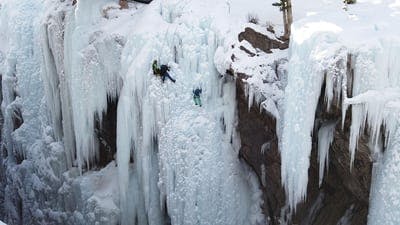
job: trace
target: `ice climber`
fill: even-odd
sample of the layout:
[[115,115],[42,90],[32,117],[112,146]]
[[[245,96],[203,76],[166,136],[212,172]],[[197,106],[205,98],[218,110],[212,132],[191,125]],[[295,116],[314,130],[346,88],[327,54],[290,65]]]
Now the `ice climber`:
[[202,106],[200,96],[202,92],[202,89],[200,88],[195,88],[197,89],[193,90],[193,99],[195,103],[195,105],[199,105],[200,107]]
[[158,66],[157,60],[154,60],[152,66],[154,76],[155,75],[160,75],[160,70]]
[[158,68],[157,60],[154,60],[153,63],[152,67],[153,69],[153,73],[156,75],[161,75],[163,83],[164,83],[166,77],[168,77],[171,81],[175,83],[177,81],[171,77],[168,72],[170,70],[169,66],[165,65],[161,65],[161,66],[162,67]]
[[160,70],[160,72],[162,77],[162,81],[164,82],[166,77],[168,77],[171,81],[175,83],[177,81],[171,77],[168,72],[169,71],[169,67],[166,65],[161,65]]

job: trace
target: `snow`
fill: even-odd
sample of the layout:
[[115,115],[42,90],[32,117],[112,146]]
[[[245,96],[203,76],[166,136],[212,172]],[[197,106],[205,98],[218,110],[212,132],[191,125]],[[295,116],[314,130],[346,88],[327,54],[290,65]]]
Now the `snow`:
[[100,221],[104,224],[116,224],[119,220],[119,216],[120,212],[118,207],[119,197],[116,193],[118,192],[118,171],[116,165],[112,162],[100,171],[90,172],[84,176],[78,178],[73,182],[77,183],[82,191],[81,195],[87,202],[88,206],[87,212],[94,212],[94,218],[89,219],[89,223],[95,223],[96,221]]

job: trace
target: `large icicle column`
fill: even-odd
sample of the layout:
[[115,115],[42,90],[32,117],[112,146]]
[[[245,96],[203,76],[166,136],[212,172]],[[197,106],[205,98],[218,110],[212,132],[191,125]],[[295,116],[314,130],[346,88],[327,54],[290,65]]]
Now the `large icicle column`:
[[[325,75],[325,69],[323,66],[329,63],[329,57],[334,56],[336,50],[328,45],[336,41],[335,34],[341,31],[341,28],[332,23],[322,22],[316,22],[300,28],[294,27],[290,47],[291,53],[288,70],[288,83],[285,92],[284,109],[283,128],[281,140],[281,156],[282,162],[281,171],[282,181],[285,188],[288,200],[287,200],[291,207],[295,209],[297,203],[304,199],[307,191],[308,176],[308,172],[312,142],[311,138],[313,131],[315,113],[321,90],[321,86]],[[328,56],[317,54],[322,51],[332,53]],[[311,36],[303,36],[308,33]]]
[[[66,85],[64,86],[67,90],[62,93],[62,107],[72,110],[72,115],[67,114],[65,119],[72,119],[73,137],[64,136],[64,140],[68,146],[72,146],[75,141],[76,156],[78,167],[82,170],[84,165],[89,169],[99,158],[99,145],[97,137],[95,133],[95,119],[98,117],[102,122],[102,113],[107,110],[107,104],[109,99],[116,99],[119,91],[119,83],[120,57],[124,42],[124,38],[117,33],[104,35],[104,31],[100,28],[104,18],[101,13],[109,1],[107,0],[96,1],[96,3],[86,0],[82,0],[77,3],[76,9],[67,15],[67,21],[65,30],[64,49],[64,58]],[[108,7],[116,7],[112,5]]]

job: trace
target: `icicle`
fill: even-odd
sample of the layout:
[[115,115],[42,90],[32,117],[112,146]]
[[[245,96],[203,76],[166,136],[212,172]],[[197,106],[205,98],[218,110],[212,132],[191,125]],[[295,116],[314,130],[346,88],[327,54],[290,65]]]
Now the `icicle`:
[[327,107],[327,111],[329,112],[334,100],[338,107],[341,99],[343,83],[342,77],[346,75],[346,68],[345,61],[347,53],[347,49],[341,48],[336,51],[336,54],[332,57],[331,61],[327,67],[325,71],[325,100]]
[[254,99],[254,90],[251,86],[250,84],[246,84],[245,90],[246,88],[247,92],[246,91],[248,98],[248,109],[250,112],[250,109],[252,106],[255,100]]
[[349,105],[347,103],[347,75],[345,72],[342,77],[342,110],[342,117],[341,126],[343,131],[344,127],[344,126],[346,115],[347,110]]
[[[69,22],[66,24],[64,44],[65,71],[65,82],[61,76],[60,82],[63,118],[66,120],[64,137],[68,147],[75,145],[78,166],[81,171],[83,166],[90,167],[92,163],[98,158],[98,141],[94,132],[96,114],[101,122],[102,113],[107,110],[107,103],[108,99],[113,99],[117,97],[120,87],[120,79],[119,75],[120,67],[120,57],[124,42],[123,38],[117,35],[106,36],[103,38],[99,38],[104,34],[96,28],[96,23],[101,17],[102,7],[107,1],[105,0],[96,2],[96,4],[86,0],[77,2],[76,10],[67,16]],[[68,128],[73,130],[73,135],[67,130]],[[72,111],[71,115],[68,111]]]
[[333,77],[327,75],[329,74],[325,73],[325,101],[327,105],[327,112],[329,112],[331,106],[334,93],[333,84]]
[[336,122],[331,122],[322,125],[318,132],[318,150],[319,172],[319,186],[321,186],[324,174],[325,166],[328,173],[329,168],[329,148],[333,141],[335,128],[336,126]]
[[[293,29],[293,35],[290,48],[292,50],[289,65],[288,83],[285,91],[284,108],[283,127],[280,145],[282,165],[281,166],[281,172],[282,182],[285,188],[287,201],[290,206],[291,210],[295,210],[297,204],[304,199],[307,192],[309,160],[311,149],[311,136],[313,129],[315,112],[317,105],[324,76],[324,71],[323,62],[331,63],[330,59],[338,53],[338,51],[327,51],[323,44],[327,39],[330,42],[336,38],[334,35],[342,30],[334,24],[322,22],[310,24],[299,30]],[[315,26],[321,27],[322,24],[325,30],[313,38],[308,39],[303,36],[306,33],[311,35]]]
[[365,117],[365,113],[364,109],[362,105],[352,105],[352,121],[350,129],[349,149],[350,157],[350,169],[352,169],[353,164],[355,156],[355,151],[358,145],[358,140],[361,132],[363,132],[366,118]]

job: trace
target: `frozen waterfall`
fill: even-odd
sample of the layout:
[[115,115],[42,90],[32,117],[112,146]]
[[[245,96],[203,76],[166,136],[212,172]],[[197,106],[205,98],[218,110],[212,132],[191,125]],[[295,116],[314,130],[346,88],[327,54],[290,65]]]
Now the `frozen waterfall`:
[[[38,154],[36,162],[28,167],[23,163],[9,168],[33,170],[46,171],[25,184],[28,190],[30,184],[37,185],[37,193],[31,195],[32,199],[37,198],[41,190],[47,191],[40,200],[30,202],[39,209],[31,213],[32,206],[28,205],[20,213],[17,204],[15,212],[6,216],[11,222],[22,216],[40,220],[71,224],[182,224],[265,224],[265,219],[261,212],[261,194],[255,174],[236,157],[241,143],[235,128],[237,120],[235,96],[236,92],[234,80],[229,77],[222,77],[215,68],[214,55],[218,46],[225,44],[224,33],[211,17],[198,12],[195,20],[184,3],[177,1],[155,1],[149,5],[136,4],[132,9],[120,11],[115,1],[109,0],[93,1],[79,0],[75,6],[68,2],[23,0],[15,4],[11,1],[2,1],[0,11],[1,20],[0,30],[6,32],[7,50],[1,46],[6,56],[0,71],[3,76],[3,99],[2,110],[5,120],[3,131],[3,138],[10,156],[17,150]],[[102,115],[107,111],[110,101],[117,101],[116,161],[97,171],[92,171],[99,157],[99,141],[97,137],[95,120],[103,121]],[[171,76],[177,79],[177,83],[163,82],[151,73],[151,65],[153,58],[171,66]],[[194,106],[192,98],[192,89],[196,87],[203,87],[203,107]],[[22,127],[13,127],[13,116],[17,108],[21,110],[24,120]],[[10,192],[8,200],[11,207],[26,196],[20,193]],[[193,5],[194,9],[209,10],[203,5]],[[17,87],[17,97],[14,101],[13,87]],[[51,161],[46,161],[42,154],[50,156]],[[54,187],[48,188],[46,182],[51,182]],[[17,138],[30,136],[26,141]],[[16,150],[16,143],[22,145]],[[39,153],[44,148],[48,150]]]

